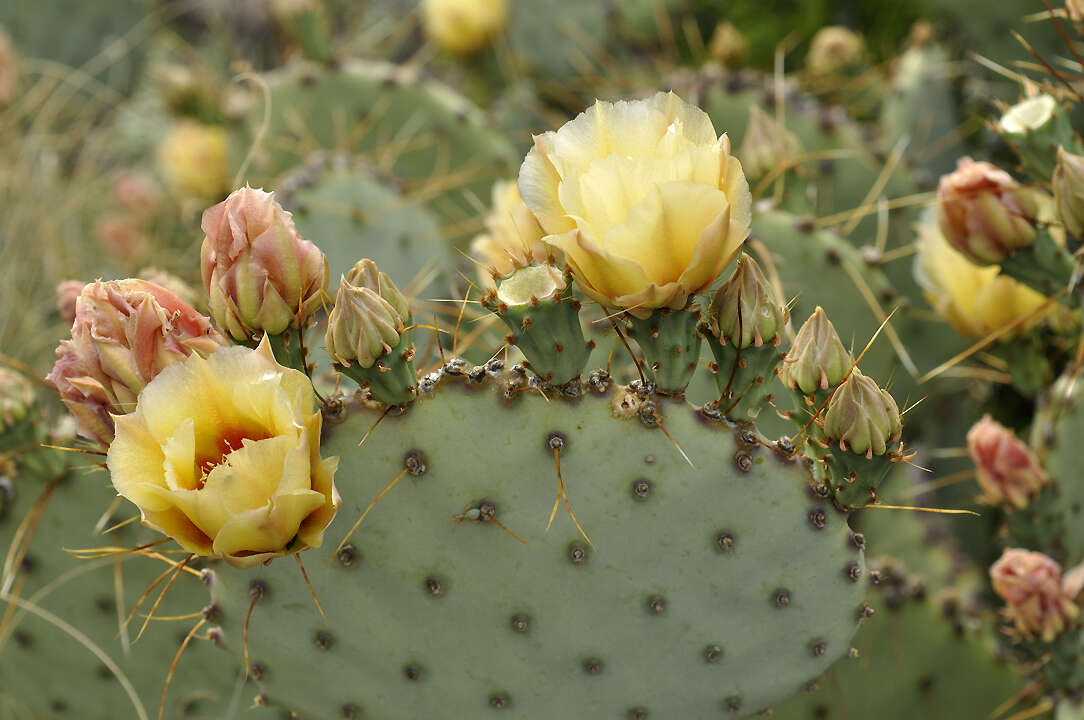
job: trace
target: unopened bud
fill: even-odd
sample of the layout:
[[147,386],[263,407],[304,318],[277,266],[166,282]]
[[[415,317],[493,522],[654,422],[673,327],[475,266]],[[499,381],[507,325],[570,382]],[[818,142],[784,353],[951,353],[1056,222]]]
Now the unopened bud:
[[712,58],[725,67],[730,68],[738,68],[743,64],[748,52],[748,42],[744,36],[732,22],[724,21],[717,24],[712,36],[709,46],[709,52]]
[[227,343],[211,326],[209,320],[168,290],[143,280],[128,279],[119,281],[97,282],[86,285],[77,301],[71,340],[61,342],[56,352],[58,358],[47,380],[57,387],[62,399],[77,420],[84,434],[108,444],[113,438],[113,415],[133,412],[140,391],[165,367],[196,352],[205,357]]
[[745,172],[749,178],[763,177],[800,153],[801,149],[799,140],[778,121],[755,105],[751,105],[745,134],[738,154]]
[[821,29],[813,36],[806,58],[806,68],[815,75],[833,75],[843,73],[861,63],[865,54],[864,41],[860,35],[842,26],[829,26]]
[[153,215],[160,203],[160,194],[158,189],[152,181],[146,176],[137,172],[127,171],[119,174],[114,178],[112,185],[112,193],[114,201],[129,214],[141,218],[147,218]]
[[0,433],[6,431],[25,418],[36,403],[36,398],[33,385],[27,378],[11,369],[0,367]]
[[1053,177],[1053,187],[1059,216],[1065,228],[1069,233],[1078,238],[1084,237],[1084,156],[1068,153],[1059,147],[1057,164]]
[[360,288],[368,288],[390,304],[401,317],[405,324],[410,324],[412,314],[408,300],[386,273],[382,272],[372,260],[366,258],[359,261],[346,274],[345,281],[352,286]]
[[274,199],[274,193],[246,187],[232,193],[222,202],[206,210],[203,214],[201,226],[206,235],[201,250],[202,275],[214,321],[238,341],[249,341],[263,333],[280,334],[290,327],[301,327],[319,306],[328,281],[327,261],[320,249],[299,235],[290,216]]
[[399,344],[401,336],[405,329],[401,316],[391,304],[370,288],[352,286],[343,276],[335,300],[335,304],[330,314],[325,338],[327,351],[334,361],[345,367],[356,364],[364,368],[372,367],[377,360],[389,354]]
[[86,284],[82,281],[74,280],[67,280],[59,283],[56,288],[57,300],[57,309],[69,326],[74,322],[76,314],[76,306],[77,300]]
[[1031,193],[1020,186],[1004,171],[986,162],[976,162],[965,156],[958,160],[957,170],[941,177],[938,189],[937,219],[944,237],[956,249],[978,265],[998,264],[1013,250],[1031,245],[1035,237],[1034,219],[1037,211],[1035,200]]
[[853,362],[851,355],[843,345],[833,325],[819,305],[808,320],[801,326],[784,360],[781,378],[787,387],[800,389],[804,393],[809,394],[819,390],[826,390],[838,384],[850,370]]
[[228,145],[226,131],[221,127],[186,120],[179,123],[162,139],[158,149],[158,160],[163,173],[173,189],[183,196],[200,200],[212,200],[220,197],[228,191],[230,184],[228,161]]
[[758,347],[766,342],[777,346],[781,340],[780,334],[787,322],[787,314],[779,302],[770,283],[755,260],[744,252],[739,258],[733,274],[716,292],[708,312],[708,319],[712,333],[724,344],[733,343],[737,348]]
[[1020,549],[1011,548],[1004,550],[1001,557],[989,570],[994,590],[1007,604],[1007,614],[1013,621],[1016,629],[1026,638],[1040,637],[1047,642],[1053,641],[1079,613],[1078,608],[1063,586],[1060,565],[1045,554]]
[[138,274],[139,279],[145,280],[168,290],[185,302],[201,311],[205,309],[202,294],[186,281],[173,274],[154,267],[148,267],[141,270]]
[[442,50],[454,55],[467,56],[477,53],[488,45],[492,38],[503,31],[508,19],[506,0],[426,0],[423,4],[423,23],[426,36]]
[[832,395],[825,414],[823,428],[826,439],[839,443],[840,448],[870,457],[884,455],[888,448],[888,443],[898,441],[901,435],[902,421],[897,404],[889,393],[855,367]]
[[968,452],[976,466],[978,482],[983,491],[984,500],[991,504],[1004,504],[1019,508],[1025,507],[1030,499],[1049,479],[1031,449],[1009,430],[986,415],[971,428],[967,435]]

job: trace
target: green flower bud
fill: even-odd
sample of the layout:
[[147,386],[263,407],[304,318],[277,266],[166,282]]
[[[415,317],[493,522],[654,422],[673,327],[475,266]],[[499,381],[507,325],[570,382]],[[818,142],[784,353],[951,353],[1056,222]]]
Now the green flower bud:
[[1084,237],[1084,156],[1068,153],[1059,147],[1057,164],[1053,177],[1053,187],[1059,216],[1067,231],[1078,238]]
[[806,58],[806,67],[812,74],[820,76],[842,74],[858,65],[865,59],[865,43],[860,35],[842,26],[829,26],[821,29],[813,36]]
[[750,105],[747,127],[738,156],[748,177],[753,178],[763,177],[784,162],[800,153],[801,149],[799,140],[772,116],[764,112],[757,105]]
[[709,52],[712,58],[725,67],[730,68],[738,68],[743,64],[748,52],[748,42],[744,36],[732,22],[725,21],[717,24],[712,36],[709,46]]
[[372,367],[379,359],[389,354],[399,343],[405,328],[402,316],[393,305],[370,287],[352,285],[345,277],[341,277],[340,286],[335,299],[335,305],[330,314],[325,338],[327,351],[334,361],[345,367],[357,364],[364,368]]
[[902,423],[897,404],[888,392],[880,388],[874,380],[862,374],[856,366],[832,395],[825,414],[823,425],[824,434],[830,442],[838,442],[841,449],[870,457],[886,453],[888,443],[898,441],[901,433]]
[[36,400],[33,384],[21,374],[0,366],[0,432],[10,428],[20,421],[24,419],[35,404]]
[[346,274],[345,281],[354,287],[370,289],[390,304],[399,314],[405,324],[410,324],[412,316],[408,300],[386,273],[382,272],[372,260],[366,258],[358,261]]
[[777,346],[781,340],[780,332],[787,323],[787,313],[778,300],[772,287],[759,266],[753,258],[743,252],[732,275],[716,292],[708,312],[708,320],[712,332],[723,346],[731,342],[739,348],[759,347],[766,342]]
[[791,350],[787,352],[781,373],[781,378],[787,387],[800,389],[805,394],[834,387],[847,375],[853,364],[852,356],[842,343],[834,327],[822,308],[818,306],[814,312],[799,330],[792,344]]

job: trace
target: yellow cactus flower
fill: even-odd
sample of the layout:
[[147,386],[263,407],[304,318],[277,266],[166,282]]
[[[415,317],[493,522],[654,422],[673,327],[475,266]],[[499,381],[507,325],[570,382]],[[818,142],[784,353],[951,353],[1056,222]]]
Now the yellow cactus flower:
[[518,187],[515,182],[503,180],[495,183],[492,190],[492,209],[483,219],[487,232],[476,236],[470,246],[471,255],[486,266],[486,270],[479,270],[479,279],[485,289],[496,289],[493,275],[504,277],[533,261],[540,264],[545,263],[551,252],[542,241],[544,234],[535,217],[523,201]]
[[319,545],[341,502],[333,481],[339,458],[320,458],[321,413],[314,410],[314,392],[304,373],[278,365],[266,337],[257,350],[237,346],[222,349],[204,359],[197,354],[164,369],[142,390],[135,413],[115,417],[116,433],[107,453],[107,465],[116,491],[139,507],[143,523],[168,535],[187,550],[201,556],[220,557],[236,567],[248,567]]
[[228,192],[231,182],[228,165],[228,152],[226,131],[220,127],[201,124],[193,121],[181,121],[162,140],[158,149],[159,164],[171,187],[180,194],[199,199],[215,199]]
[[[915,265],[915,275],[932,307],[963,335],[976,338],[983,337],[1036,310],[1046,300],[1041,294],[1002,274],[997,266],[989,267],[975,265],[948,243],[928,213],[926,219],[918,228],[917,255]],[[1041,321],[1043,316],[1036,316],[1013,331],[1009,336],[1021,334]]]
[[705,290],[735,257],[750,230],[751,198],[746,178],[725,134],[717,137],[709,115],[671,93],[659,93],[650,99],[612,103],[599,101],[557,131],[536,136],[520,170],[519,190],[547,234],[544,241],[564,252],[581,289],[603,306],[621,308],[642,319],[658,308],[682,309],[692,294]]
[[468,56],[478,52],[488,45],[492,38],[502,32],[507,23],[508,11],[506,0],[425,0],[423,7],[423,24],[427,37],[443,51],[460,56]]

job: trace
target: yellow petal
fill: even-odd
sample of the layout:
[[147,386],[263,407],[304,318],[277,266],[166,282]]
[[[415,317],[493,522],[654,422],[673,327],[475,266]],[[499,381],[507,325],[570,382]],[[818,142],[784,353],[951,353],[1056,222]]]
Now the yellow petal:
[[558,199],[558,189],[561,179],[542,148],[548,146],[544,136],[535,136],[535,146],[527,154],[520,169],[518,184],[524,202],[535,215],[543,229],[548,233],[554,234],[567,232],[575,227],[575,223],[568,218]]
[[634,261],[612,255],[577,229],[563,235],[547,236],[544,240],[565,253],[583,291],[604,306],[614,307],[614,298],[641,291],[648,281],[643,269]]

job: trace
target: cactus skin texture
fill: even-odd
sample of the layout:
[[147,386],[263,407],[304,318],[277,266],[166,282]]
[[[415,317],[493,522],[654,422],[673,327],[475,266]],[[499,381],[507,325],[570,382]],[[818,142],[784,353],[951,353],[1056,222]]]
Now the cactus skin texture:
[[[130,682],[148,718],[155,716],[170,662],[197,618],[176,622],[152,621],[139,642],[133,642],[162,584],[146,600],[124,634],[125,640],[118,639],[118,583],[125,616],[166,564],[132,554],[84,561],[63,550],[117,545],[131,547],[162,537],[133,523],[106,535],[96,534],[93,527],[115,497],[103,473],[85,475],[78,460],[66,477],[38,476],[24,470],[16,479],[14,506],[0,516],[0,547],[22,558],[11,580],[10,595],[45,611],[79,632],[111,658]],[[0,696],[13,698],[37,717],[100,720],[141,717],[108,667],[72,636],[11,600],[3,605],[11,613],[0,651]],[[237,689],[239,666],[205,640],[192,640],[181,659],[167,698],[165,717],[223,717]],[[184,573],[175,581],[154,615],[160,618],[197,612],[206,604],[206,590],[198,578]],[[34,507],[48,486],[55,484],[33,531],[16,544],[16,534],[24,518],[36,516]],[[103,527],[108,528],[135,514],[131,505],[114,511]]]
[[[804,461],[785,461],[750,427],[711,422],[683,403],[654,399],[669,431],[699,468],[694,471],[660,431],[636,418],[655,417],[616,387],[569,402],[544,400],[529,392],[502,401],[504,377],[477,385],[459,375],[426,394],[403,416],[388,415],[359,448],[357,444],[381,411],[349,405],[344,420],[330,425],[324,448],[342,458],[338,478],[346,504],[323,549],[304,554],[309,576],[329,619],[323,624],[293,563],[279,563],[245,574],[219,565],[210,590],[221,613],[224,644],[241,660],[243,622],[254,582],[265,592],[254,605],[249,632],[249,657],[261,666],[261,701],[307,717],[480,717],[498,708],[511,717],[621,717],[641,709],[653,717],[715,718],[734,708],[733,717],[748,716],[797,691],[845,652],[864,608],[865,565],[844,517],[809,491],[811,476]],[[334,543],[370,501],[407,466],[417,471],[420,461],[426,468],[389,491],[338,555]],[[545,526],[557,488],[553,447],[558,447],[562,475],[575,514],[595,545],[587,544],[562,507],[548,533]]]
[[[259,156],[252,170],[252,178],[272,178],[319,149],[337,149],[371,155],[405,185],[404,190],[418,189],[442,221],[453,222],[475,217],[476,209],[464,196],[472,192],[479,197],[488,197],[492,181],[511,172],[517,160],[509,143],[488,122],[478,109],[443,85],[418,78],[416,72],[384,63],[352,61],[336,69],[305,65],[285,69],[267,76],[273,111],[269,122],[267,152]],[[262,109],[255,109],[243,134],[253,133],[262,121]],[[360,127],[347,138],[335,118],[348,118]],[[237,141],[237,147],[248,147],[251,137]],[[432,192],[426,188],[434,184],[442,189]],[[458,179],[444,184],[449,175]]]
[[[339,276],[347,273],[359,257],[370,257],[401,287],[406,287],[420,274],[432,269],[443,271],[454,264],[450,249],[441,234],[438,220],[424,207],[406,199],[391,185],[384,182],[357,160],[317,153],[289,174],[282,184],[288,189],[281,197],[284,207],[293,212],[295,224],[304,237],[312,237],[328,258],[330,283],[333,288],[337,286]],[[426,288],[414,288],[425,297],[440,292],[438,280],[447,281],[440,272]]]
[[1019,514],[1029,519],[1026,528],[1043,529],[1045,536],[1055,533],[1055,537],[1044,537],[1042,544],[1033,540],[1035,547],[1054,547],[1063,555],[1058,559],[1068,568],[1084,559],[1084,523],[1081,516],[1084,499],[1084,488],[1079,480],[1080,468],[1080,439],[1084,429],[1084,407],[1081,403],[1082,390],[1079,380],[1070,374],[1059,379],[1042,396],[1033,426],[1032,444],[1052,482]]

